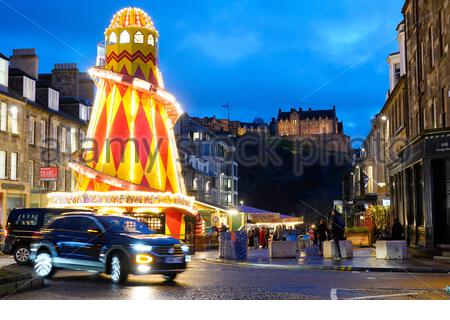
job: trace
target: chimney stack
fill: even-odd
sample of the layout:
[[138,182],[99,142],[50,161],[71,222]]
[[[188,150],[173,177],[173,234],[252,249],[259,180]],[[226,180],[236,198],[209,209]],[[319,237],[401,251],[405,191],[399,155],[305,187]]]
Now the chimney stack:
[[28,74],[36,79],[38,78],[38,58],[35,51],[35,48],[28,48],[26,49],[13,49],[13,54],[10,58],[10,68],[16,68],[21,70]]

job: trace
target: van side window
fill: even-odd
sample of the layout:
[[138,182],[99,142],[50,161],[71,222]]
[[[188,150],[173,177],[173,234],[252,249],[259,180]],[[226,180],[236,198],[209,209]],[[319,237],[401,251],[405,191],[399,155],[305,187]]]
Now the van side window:
[[37,226],[38,222],[38,215],[37,213],[33,213],[27,212],[29,213],[19,213],[14,223],[17,226]]

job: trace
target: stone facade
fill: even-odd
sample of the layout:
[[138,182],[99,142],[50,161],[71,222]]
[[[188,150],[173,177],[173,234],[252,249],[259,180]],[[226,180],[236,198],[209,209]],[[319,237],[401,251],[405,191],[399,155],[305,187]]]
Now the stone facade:
[[317,135],[343,134],[343,126],[342,122],[339,122],[336,113],[335,106],[333,109],[325,110],[313,110],[310,108],[307,110],[291,108],[290,112],[283,112],[279,108],[278,117],[276,120],[276,134],[279,136],[294,136]]
[[[79,148],[87,130],[87,121],[80,119],[78,109],[72,113],[74,106],[65,104],[64,99],[60,99],[60,92],[52,86],[59,83],[45,75],[36,77],[28,73],[34,70],[32,66],[37,66],[37,57],[34,53],[34,49],[15,50],[11,59],[15,63],[10,65],[8,82],[4,85],[0,85],[0,137],[2,141],[0,148],[0,224],[4,226],[9,211],[15,207],[41,207],[46,205],[46,193],[53,191],[70,191],[74,189],[75,181],[68,166],[68,160]],[[57,181],[45,182],[40,180],[40,171],[41,167],[56,167],[58,174]],[[90,102],[86,98],[83,102],[87,117],[89,117]],[[0,55],[0,59],[7,60],[5,56]],[[19,58],[14,55],[20,54]],[[91,81],[92,90],[94,85]]]

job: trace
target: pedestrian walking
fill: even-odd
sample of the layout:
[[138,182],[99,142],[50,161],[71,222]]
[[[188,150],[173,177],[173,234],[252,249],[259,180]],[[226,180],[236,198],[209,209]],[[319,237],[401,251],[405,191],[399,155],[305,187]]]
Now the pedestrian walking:
[[270,236],[270,229],[267,227],[266,226],[265,233],[265,240],[266,248],[268,248]]
[[249,242],[248,246],[251,248],[254,247],[254,240],[253,231],[254,230],[250,229],[248,231],[248,236]]
[[260,244],[259,240],[260,234],[259,228],[256,226],[253,231],[254,243],[254,248],[255,250],[259,250]]
[[327,224],[325,220],[323,219],[321,219],[319,225],[317,229],[317,235],[319,247],[319,255],[323,255],[323,243],[329,239],[329,232]]
[[339,260],[342,258],[340,250],[339,243],[339,241],[345,240],[344,239],[345,222],[343,219],[341,215],[337,210],[333,210],[332,213],[332,235],[335,247],[338,254],[337,258],[334,259]]

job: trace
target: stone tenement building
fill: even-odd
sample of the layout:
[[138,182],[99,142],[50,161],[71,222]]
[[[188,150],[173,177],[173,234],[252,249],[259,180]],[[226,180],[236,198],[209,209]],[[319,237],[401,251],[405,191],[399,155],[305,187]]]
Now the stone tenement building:
[[[80,73],[74,64],[57,64],[50,74],[38,74],[38,58],[34,49],[16,49],[10,58],[0,54],[0,138],[2,142],[0,149],[0,225],[4,225],[9,211],[15,207],[42,207],[46,205],[46,192],[51,191],[70,191],[74,189],[75,179],[67,164],[73,152],[77,151],[86,134],[91,105],[90,101],[94,90],[94,83],[86,78],[86,74]],[[51,172],[51,176],[45,173]]]
[[[373,202],[389,197],[392,218],[398,218],[405,228],[405,236],[409,246],[432,254],[450,249],[450,109],[450,60],[449,56],[450,32],[450,0],[406,0],[402,10],[404,20],[397,26],[399,52],[390,55],[388,61],[390,68],[390,87],[385,104],[373,121],[374,129],[370,132],[382,138],[377,140],[378,147],[371,143],[370,134],[365,145],[365,161],[356,165],[353,175],[356,191],[359,178],[367,186],[361,196],[373,196]],[[374,159],[384,162],[384,171],[377,176],[378,163]]]
[[[307,110],[291,108],[290,112],[283,112],[280,108],[278,112],[278,117],[276,120],[276,135],[281,136],[296,136],[334,134],[343,134],[343,123],[338,121],[336,114],[335,106],[334,108],[326,110],[313,110],[310,108]],[[275,118],[271,121],[274,122]]]

